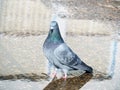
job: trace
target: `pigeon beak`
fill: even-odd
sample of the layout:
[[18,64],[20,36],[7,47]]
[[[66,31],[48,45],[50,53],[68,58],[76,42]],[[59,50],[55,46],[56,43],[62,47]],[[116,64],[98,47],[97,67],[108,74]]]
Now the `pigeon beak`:
[[55,27],[50,27],[51,30],[55,29],[53,28]]

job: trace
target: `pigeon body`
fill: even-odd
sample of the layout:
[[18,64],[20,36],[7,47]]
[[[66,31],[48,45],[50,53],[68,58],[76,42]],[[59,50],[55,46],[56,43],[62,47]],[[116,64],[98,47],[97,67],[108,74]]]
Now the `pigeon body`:
[[49,33],[43,45],[43,51],[48,60],[52,65],[58,69],[62,69],[63,73],[64,71],[65,77],[67,76],[67,72],[71,70],[83,70],[89,73],[92,73],[93,69],[82,61],[67,45],[64,41],[62,37],[61,36],[59,29],[59,27],[56,21],[52,21],[50,27]]

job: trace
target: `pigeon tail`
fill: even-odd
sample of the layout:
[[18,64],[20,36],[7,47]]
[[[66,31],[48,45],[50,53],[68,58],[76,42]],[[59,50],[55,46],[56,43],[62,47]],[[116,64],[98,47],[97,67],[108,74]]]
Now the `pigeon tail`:
[[93,73],[93,71],[92,67],[89,66],[83,62],[82,63],[83,67],[87,74],[88,73]]
[[86,71],[85,69],[86,73],[93,73],[93,70],[89,65]]
[[80,62],[82,63],[78,66],[80,70],[83,70],[87,72],[85,73],[93,73],[93,71],[92,67],[89,66],[83,62]]

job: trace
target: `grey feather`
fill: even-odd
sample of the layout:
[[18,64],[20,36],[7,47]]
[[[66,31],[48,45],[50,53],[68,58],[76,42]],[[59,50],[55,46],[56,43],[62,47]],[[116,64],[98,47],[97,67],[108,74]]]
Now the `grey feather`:
[[43,45],[43,51],[45,55],[51,64],[53,64],[55,67],[60,69],[69,71],[70,70],[83,70],[87,72],[92,73],[93,69],[82,61],[67,45],[64,41],[62,37],[61,36],[59,29],[59,27],[56,21],[52,21],[50,27],[50,28],[48,36],[45,41]]

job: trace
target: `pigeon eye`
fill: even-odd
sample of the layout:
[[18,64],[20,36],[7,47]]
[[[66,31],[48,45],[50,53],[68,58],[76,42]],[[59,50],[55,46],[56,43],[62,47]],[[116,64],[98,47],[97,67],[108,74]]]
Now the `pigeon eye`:
[[51,34],[53,31],[53,29],[51,29]]

